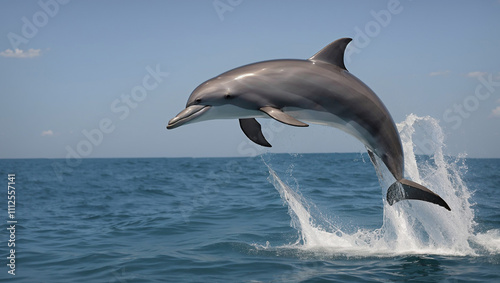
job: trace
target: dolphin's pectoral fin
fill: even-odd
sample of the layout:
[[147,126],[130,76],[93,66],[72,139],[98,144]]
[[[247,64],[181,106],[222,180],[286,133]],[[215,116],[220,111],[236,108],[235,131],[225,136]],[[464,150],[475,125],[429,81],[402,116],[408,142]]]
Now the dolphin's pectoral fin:
[[450,211],[452,211],[448,205],[441,197],[422,185],[406,179],[401,179],[390,186],[387,193],[387,200],[390,205],[392,205],[396,202],[407,199],[420,200],[436,204],[441,206]]
[[292,126],[303,127],[308,127],[309,125],[300,121],[285,113],[279,109],[272,107],[267,106],[259,109],[260,110],[268,115],[272,118],[278,121]]
[[249,139],[257,144],[258,144],[265,147],[271,147],[271,146],[268,141],[267,141],[263,135],[261,130],[261,126],[256,119],[252,118],[248,118],[246,119],[239,119],[240,126],[244,133]]

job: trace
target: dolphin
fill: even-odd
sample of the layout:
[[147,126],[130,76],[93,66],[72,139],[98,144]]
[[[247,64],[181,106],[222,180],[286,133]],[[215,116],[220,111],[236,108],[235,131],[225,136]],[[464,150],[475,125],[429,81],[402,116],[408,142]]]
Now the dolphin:
[[351,38],[341,38],[329,44],[307,60],[292,59],[274,60],[254,63],[230,70],[204,82],[193,91],[188,100],[185,109],[168,122],[167,129],[172,129],[186,124],[215,119],[239,119],[241,129],[248,138],[259,145],[267,147],[272,147],[262,134],[261,126],[255,118],[271,118],[288,125],[299,127],[307,127],[311,123],[336,127],[354,136],[364,144],[374,165],[377,165],[376,155],[381,160],[396,180],[388,189],[386,198],[389,205],[408,199],[430,202],[451,210],[447,203],[438,195],[427,188],[403,177],[404,165],[404,157],[400,137],[393,120],[386,107],[371,89],[347,70],[344,64],[344,52]]

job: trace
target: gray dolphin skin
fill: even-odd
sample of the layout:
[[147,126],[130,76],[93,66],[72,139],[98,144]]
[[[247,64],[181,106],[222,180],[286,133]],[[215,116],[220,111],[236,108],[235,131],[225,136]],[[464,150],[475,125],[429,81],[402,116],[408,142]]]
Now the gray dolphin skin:
[[401,141],[393,119],[382,102],[371,89],[348,71],[344,64],[344,52],[351,38],[342,38],[333,42],[307,60],[296,60],[292,59],[264,61],[243,66],[226,72],[199,85],[192,93],[187,102],[185,109],[168,122],[167,129],[172,129],[186,124],[215,119],[239,119],[241,129],[250,140],[262,146],[271,146],[262,133],[261,126],[255,118],[271,118],[291,126],[306,127],[311,123],[336,127],[356,137],[365,145],[373,163],[377,163],[376,155],[385,165],[394,177],[396,181],[389,187],[386,198],[390,206],[401,200],[411,199],[430,202],[451,210],[447,203],[439,196],[424,186],[403,178],[404,159]]

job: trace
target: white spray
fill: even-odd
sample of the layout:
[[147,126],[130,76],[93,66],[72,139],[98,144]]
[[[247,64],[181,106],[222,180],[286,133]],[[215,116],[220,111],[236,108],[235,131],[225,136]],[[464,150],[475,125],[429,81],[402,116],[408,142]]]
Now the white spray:
[[[430,117],[421,117],[411,114],[403,122],[398,125],[405,155],[405,177],[426,186],[446,200],[453,211],[448,211],[437,205],[420,201],[401,201],[390,207],[384,200],[384,216],[382,228],[372,230],[360,229],[352,234],[342,231],[341,227],[332,224],[325,219],[320,219],[324,223],[330,223],[330,228],[319,227],[311,215],[307,201],[283,182],[269,165],[270,180],[288,206],[292,221],[292,226],[299,231],[300,239],[291,247],[296,248],[346,254],[358,256],[410,254],[476,255],[476,250],[471,247],[471,242],[481,245],[490,252],[500,252],[500,247],[494,246],[500,242],[498,230],[479,235],[474,235],[474,213],[469,200],[471,195],[461,176],[461,172],[466,169],[461,158],[448,158],[443,155],[444,135],[437,121]],[[376,169],[384,196],[387,189],[394,180],[384,165]],[[430,156],[429,160],[417,163],[416,151]],[[414,140],[419,135],[424,139]],[[378,164],[384,164],[379,160]]]

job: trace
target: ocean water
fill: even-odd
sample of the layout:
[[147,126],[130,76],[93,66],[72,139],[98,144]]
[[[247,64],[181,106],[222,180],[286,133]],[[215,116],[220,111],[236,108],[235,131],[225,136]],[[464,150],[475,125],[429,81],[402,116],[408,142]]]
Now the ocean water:
[[233,158],[84,159],[66,167],[66,160],[42,160],[38,159],[0,160],[0,172],[6,189],[9,174],[15,174],[15,275],[9,274],[9,231],[6,190],[1,205],[3,219],[0,249],[3,258],[0,273],[1,282],[354,282],[500,282],[500,198],[497,194],[500,182],[500,159],[475,159],[464,156],[452,157],[443,155],[444,139],[441,129],[433,118],[411,116],[399,125],[406,156],[406,176],[429,187],[447,201],[453,211],[419,201],[403,201],[389,207],[384,196],[392,177],[382,168],[374,168],[366,153],[318,154],[266,154],[254,157]]

